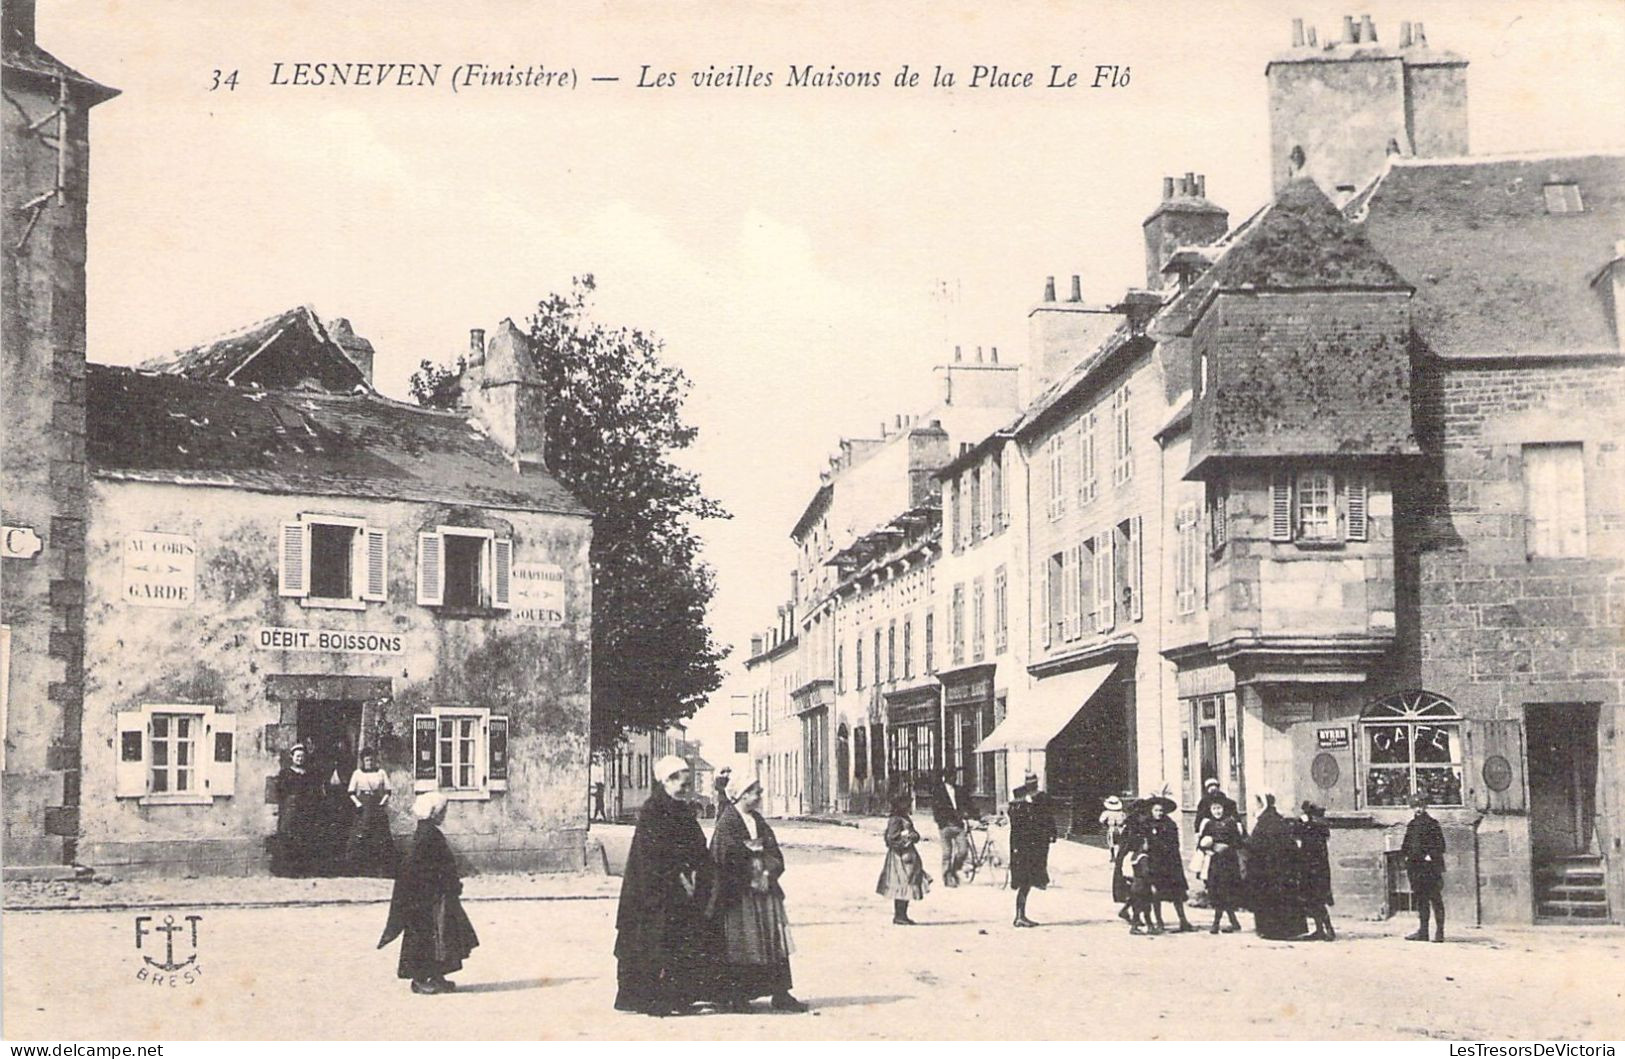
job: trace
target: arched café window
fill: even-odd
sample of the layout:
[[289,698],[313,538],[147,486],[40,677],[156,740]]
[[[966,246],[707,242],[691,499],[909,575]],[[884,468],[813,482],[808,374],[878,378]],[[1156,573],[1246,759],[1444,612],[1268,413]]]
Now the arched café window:
[[1404,806],[1414,791],[1421,791],[1434,806],[1459,806],[1463,804],[1462,719],[1450,701],[1443,697],[1421,689],[1390,695],[1367,706],[1360,718],[1361,747],[1365,773],[1365,803],[1369,806]]

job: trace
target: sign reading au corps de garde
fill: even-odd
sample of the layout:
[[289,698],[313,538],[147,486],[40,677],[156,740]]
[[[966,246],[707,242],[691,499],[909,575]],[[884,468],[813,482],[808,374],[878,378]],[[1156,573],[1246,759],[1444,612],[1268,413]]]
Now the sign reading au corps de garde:
[[196,549],[194,539],[190,536],[157,532],[136,532],[125,537],[123,599],[132,605],[178,609],[190,607],[195,601]]

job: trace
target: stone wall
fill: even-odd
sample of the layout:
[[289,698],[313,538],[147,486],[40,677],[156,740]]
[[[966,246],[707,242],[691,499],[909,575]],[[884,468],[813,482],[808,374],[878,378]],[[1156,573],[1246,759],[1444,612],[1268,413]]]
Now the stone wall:
[[82,707],[85,480],[84,413],[86,207],[88,188],[88,115],[83,102],[70,100],[66,132],[67,163],[62,193],[32,209],[21,208],[56,185],[58,154],[42,137],[56,133],[54,121],[32,135],[25,126],[56,110],[55,86],[7,68],[4,81],[8,102],[3,115],[5,166],[3,247],[0,419],[7,437],[0,465],[0,513],[6,526],[31,528],[44,544],[33,558],[5,558],[0,618],[11,634],[8,704],[4,720],[3,839],[8,870],[70,862],[74,859],[79,780],[78,721]]

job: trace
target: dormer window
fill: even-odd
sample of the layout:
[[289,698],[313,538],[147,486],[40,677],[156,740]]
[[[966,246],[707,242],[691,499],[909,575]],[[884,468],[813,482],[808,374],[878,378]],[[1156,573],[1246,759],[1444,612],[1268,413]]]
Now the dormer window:
[[1549,214],[1559,214],[1583,212],[1584,208],[1578,183],[1573,182],[1553,182],[1543,185],[1546,209]]

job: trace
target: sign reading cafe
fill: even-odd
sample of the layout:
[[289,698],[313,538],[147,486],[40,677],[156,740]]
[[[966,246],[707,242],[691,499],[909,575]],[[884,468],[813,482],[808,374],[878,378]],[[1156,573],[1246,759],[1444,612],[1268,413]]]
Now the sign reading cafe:
[[123,598],[128,603],[139,606],[179,609],[191,606],[195,601],[196,542],[190,536],[156,532],[137,532],[125,537],[123,569]]

